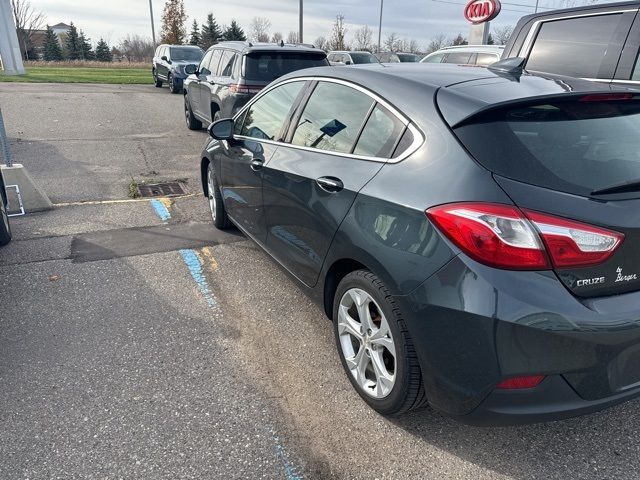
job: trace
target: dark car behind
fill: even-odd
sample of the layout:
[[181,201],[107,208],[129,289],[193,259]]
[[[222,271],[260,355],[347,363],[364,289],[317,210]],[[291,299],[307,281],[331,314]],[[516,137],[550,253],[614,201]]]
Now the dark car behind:
[[210,48],[205,54],[198,67],[185,83],[185,114],[188,127],[194,129],[201,128],[203,122],[208,124],[218,118],[230,117],[246,104],[253,96],[274,80],[288,73],[302,69],[329,65],[325,51],[304,45],[290,44],[252,44],[248,42],[222,42]]
[[201,61],[203,54],[202,49],[196,46],[182,45],[160,45],[156,50],[153,60],[152,73],[154,81],[156,87],[162,87],[164,83],[168,84],[171,93],[178,93],[182,91],[183,81],[188,75],[185,71],[186,65],[197,65]]

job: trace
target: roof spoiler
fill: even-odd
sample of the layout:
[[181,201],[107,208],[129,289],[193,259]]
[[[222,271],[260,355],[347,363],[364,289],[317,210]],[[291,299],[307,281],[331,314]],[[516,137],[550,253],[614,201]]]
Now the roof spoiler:
[[488,66],[488,69],[495,73],[499,75],[520,76],[523,72],[524,68],[524,64],[526,59],[522,57],[512,57],[500,60]]

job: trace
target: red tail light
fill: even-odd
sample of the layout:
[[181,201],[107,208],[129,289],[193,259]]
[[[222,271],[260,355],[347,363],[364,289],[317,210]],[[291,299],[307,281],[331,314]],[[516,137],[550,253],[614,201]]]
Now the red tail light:
[[514,377],[506,380],[499,383],[495,388],[502,389],[521,389],[532,388],[540,384],[545,377],[542,375],[533,375],[529,376]]
[[244,85],[232,84],[228,87],[232,93],[249,93],[251,94],[260,92],[263,88],[262,86],[250,86]]
[[527,211],[523,212],[514,206],[485,203],[457,203],[431,208],[426,212],[431,221],[453,242],[465,253],[479,262],[495,267],[516,270],[537,270],[550,269],[552,265],[557,268],[575,267],[600,264],[612,255],[624,238],[622,234],[597,227],[537,212]]
[[601,102],[621,100],[630,100],[634,99],[634,94],[629,92],[619,92],[614,93],[610,93],[590,94],[580,97],[579,101],[584,102]]

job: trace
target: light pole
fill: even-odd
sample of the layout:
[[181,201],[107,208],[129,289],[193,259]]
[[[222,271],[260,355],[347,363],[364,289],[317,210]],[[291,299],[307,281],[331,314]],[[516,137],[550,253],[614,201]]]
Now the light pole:
[[383,6],[383,1],[385,0],[380,0],[380,14],[379,23],[378,38],[377,53],[380,53],[381,49],[381,32],[382,26]]
[[299,40],[298,38],[299,43],[303,43],[303,0],[300,0],[299,5]]
[[154,22],[152,0],[149,0],[149,5],[151,22],[152,36],[153,43],[155,48],[156,42],[155,29]]

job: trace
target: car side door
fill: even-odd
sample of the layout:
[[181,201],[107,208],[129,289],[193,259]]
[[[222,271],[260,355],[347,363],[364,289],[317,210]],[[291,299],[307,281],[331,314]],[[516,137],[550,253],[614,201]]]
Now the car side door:
[[[380,169],[391,155],[405,128],[405,123],[378,99],[352,85],[327,79],[313,84],[313,90],[292,120],[287,144],[280,147],[263,169],[263,192],[267,234],[267,249],[277,260],[306,285],[313,286],[316,282],[333,237],[361,189]],[[381,122],[387,127],[379,129]]]
[[225,206],[227,213],[238,226],[260,244],[264,245],[266,237],[266,225],[263,205],[262,188],[262,180],[265,167],[279,147],[289,122],[290,116],[306,85],[306,81],[300,80],[276,86],[257,98],[237,116],[234,122],[234,137],[218,150],[218,158],[220,169],[220,185]]
[[220,61],[223,54],[223,49],[214,49],[208,66],[204,71],[200,72],[200,97],[199,101],[201,110],[199,115],[208,122],[214,121],[211,111],[211,105],[216,87],[216,77]]
[[222,56],[218,70],[218,74],[216,78],[216,84],[215,88],[212,92],[212,102],[215,102],[219,108],[219,118],[229,118],[233,113],[230,107],[226,101],[230,94],[230,87],[233,82],[232,76],[235,70],[235,63],[237,60],[238,56],[236,52],[232,50],[225,50]]
[[212,50],[208,50],[203,57],[199,65],[195,76],[195,80],[188,83],[187,90],[188,101],[192,111],[196,114],[197,117],[202,118],[202,109],[200,105],[201,89],[202,89],[201,80],[201,72],[204,70],[208,70],[208,66],[210,62],[213,52]]
[[166,57],[168,54],[168,47],[161,47],[159,52],[159,56],[157,65],[156,69],[157,71],[157,75],[160,79],[165,80],[167,79],[168,70],[168,66],[167,61],[162,57]]

